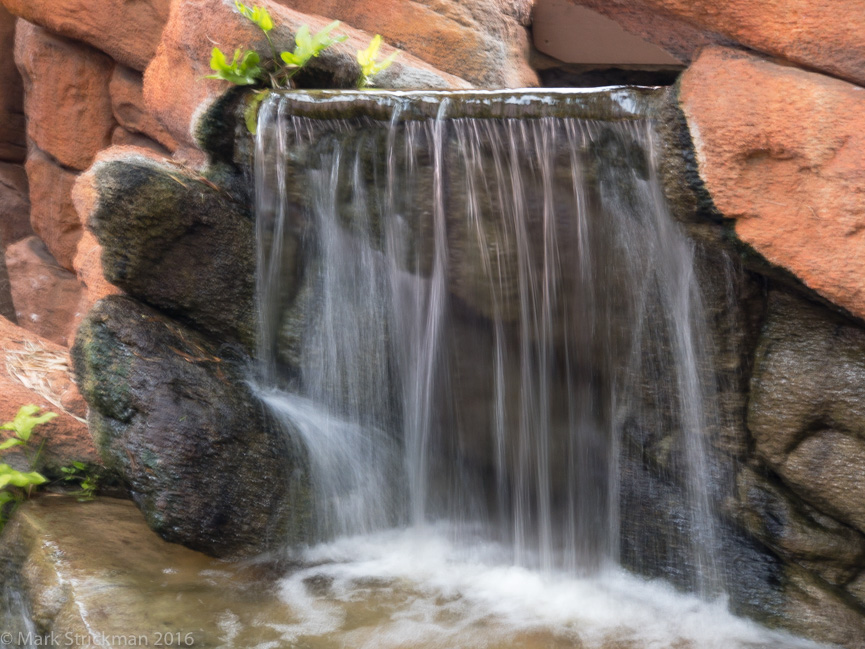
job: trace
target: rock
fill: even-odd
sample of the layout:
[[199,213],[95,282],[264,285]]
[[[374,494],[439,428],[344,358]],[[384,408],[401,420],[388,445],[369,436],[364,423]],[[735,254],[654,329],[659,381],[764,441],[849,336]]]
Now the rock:
[[121,293],[120,289],[108,282],[104,276],[101,259],[102,249],[95,237],[90,231],[85,231],[78,245],[77,251],[73,264],[78,280],[84,288],[84,295],[78,309],[82,316],[98,301],[107,296]]
[[7,162],[22,163],[26,157],[26,128],[27,124],[26,119],[23,113],[0,113],[0,161]]
[[[146,108],[142,92],[143,78],[141,74],[135,70],[122,66],[116,65],[109,85],[114,116],[119,125],[129,133],[143,135],[157,142],[167,150],[172,152],[177,149],[177,142],[156,120]],[[131,142],[116,142],[116,135],[112,135],[112,144],[128,144]]]
[[846,649],[865,649],[865,609],[857,605],[854,600],[841,591],[830,587],[807,571],[789,564],[785,571],[785,583],[783,587],[787,602],[785,628],[794,633],[804,635],[819,642],[842,646]]
[[94,2],[83,2],[79,0],[2,0],[2,4],[12,13],[61,35],[87,43],[104,52],[122,64],[142,71],[154,55],[163,27],[168,16],[171,0],[140,0],[117,2],[110,0],[98,0]]
[[255,258],[254,230],[247,204],[209,181],[147,151],[122,147],[106,150],[79,180],[74,191],[76,207],[102,246],[102,261],[105,278],[128,293],[166,312],[181,317],[214,336],[242,343],[252,350],[255,336],[254,312]]
[[823,514],[804,503],[781,485],[752,467],[744,467],[738,475],[738,500],[741,505],[741,518],[750,533],[788,562],[796,562],[815,572],[825,581],[834,585],[842,585],[858,573],[865,562],[865,536]]
[[[190,0],[174,4],[155,58],[144,75],[144,97],[147,105],[155,116],[180,143],[196,145],[207,136],[200,132],[207,127],[209,112],[231,87],[228,82],[202,79],[211,72],[209,62],[214,44],[230,54],[237,48],[252,48],[265,57],[269,56],[269,48],[261,31],[238,13],[232,0]],[[308,70],[296,78],[303,87],[345,88],[354,86],[359,75],[355,51],[367,47],[372,35],[342,24],[338,33],[349,35],[349,39],[328,49],[308,66]],[[402,53],[394,64],[376,79],[378,86],[389,88],[464,88],[470,85],[461,79],[438,70],[407,53]],[[314,31],[320,29],[331,21],[318,15],[306,15],[276,4],[270,0],[255,3],[268,9],[276,26],[271,35],[276,44],[293,43],[296,30],[305,23]],[[394,49],[383,44],[381,56],[388,56]]]
[[91,429],[105,463],[125,479],[150,526],[165,538],[217,556],[251,554],[291,541],[308,540],[309,504],[302,464],[285,438],[267,423],[263,410],[247,388],[243,358],[227,358],[210,340],[128,297],[111,296],[98,303],[83,322],[72,351],[78,384],[89,405]]
[[114,63],[109,57],[86,45],[53,35],[41,28],[19,20],[16,36],[15,59],[24,81],[28,136],[43,150],[65,166],[80,170],[87,168],[97,152],[109,144],[114,123],[108,86]]
[[0,5],[0,67],[0,161],[15,162],[23,162],[26,152],[25,130],[26,126],[23,113],[23,88],[21,78],[14,61],[15,18]]
[[382,35],[385,40],[444,71],[464,79],[480,87],[525,87],[538,85],[538,77],[527,61],[530,49],[527,27],[530,23],[532,2],[527,0],[448,0],[441,2],[426,0],[386,0],[374,3],[354,0],[277,0],[282,4],[302,12],[341,20],[357,28]]
[[81,296],[82,288],[73,274],[59,266],[41,240],[35,236],[31,236],[7,248],[5,257],[9,275],[12,295],[18,323],[25,329],[65,347],[71,344]]
[[[36,404],[43,410],[58,413],[58,417],[35,428],[29,446],[32,450],[40,447],[36,469],[52,477],[62,477],[60,468],[70,465],[74,460],[101,467],[101,462],[85,421],[86,406],[73,381],[69,359],[68,350],[0,318],[0,348],[3,352],[4,363],[0,364],[0,422],[12,421],[21,405]],[[21,470],[29,470],[30,462],[22,452],[4,452],[3,459]]]
[[5,253],[0,259],[0,317],[4,318],[9,321],[18,324],[11,292],[11,287],[5,260]]
[[[150,646],[160,640],[156,633],[180,634],[181,646],[210,647],[233,645],[231,638],[241,638],[244,646],[258,646],[274,640],[281,646],[291,646],[278,641],[283,635],[260,623],[263,615],[271,622],[288,625],[297,622],[295,616],[276,593],[276,575],[265,569],[213,559],[178,545],[166,542],[149,530],[141,514],[130,501],[102,497],[91,503],[76,503],[73,498],[51,495],[33,499],[21,508],[6,532],[0,554],[0,585],[17,584],[39,630],[63,639],[68,633],[83,639],[146,637]],[[0,628],[9,629],[0,612]]]
[[68,270],[73,270],[73,261],[82,232],[81,223],[71,198],[71,192],[77,177],[75,173],[59,165],[49,156],[35,146],[31,146],[25,166],[29,182],[30,200],[30,219],[33,229],[59,264]]
[[857,0],[845,0],[831,4],[812,2],[808,0],[789,0],[783,3],[756,3],[745,0],[729,0],[723,3],[704,0],[571,0],[608,16],[633,33],[662,47],[678,58],[687,62],[704,46],[711,43],[726,44],[734,41],[750,49],[786,59],[806,68],[818,70],[861,84],[865,83],[865,14]]
[[865,532],[865,455],[865,440],[827,428],[801,441],[796,448],[789,452],[780,470],[786,482],[806,499],[817,507],[861,531]]
[[171,152],[166,149],[156,141],[142,134],[128,131],[121,126],[117,126],[112,133],[111,140],[112,146],[129,146],[146,149],[164,158],[171,158]]
[[865,569],[859,575],[847,584],[845,590],[852,595],[857,602],[865,608]]
[[865,419],[865,331],[858,325],[844,320],[828,311],[797,298],[774,292],[770,296],[768,317],[757,349],[747,423],[756,443],[756,452],[779,476],[790,489],[815,508],[865,533]]
[[30,218],[29,190],[25,168],[19,164],[6,163],[0,162],[0,246],[5,247],[33,234]]
[[861,317],[865,316],[865,261],[865,197],[861,180],[865,171],[865,129],[861,120],[865,110],[865,91],[850,84],[813,73],[771,63],[745,53],[720,48],[707,49],[682,77],[680,99],[694,141],[700,174],[720,213],[734,220],[736,236],[772,263],[787,269],[822,296]]

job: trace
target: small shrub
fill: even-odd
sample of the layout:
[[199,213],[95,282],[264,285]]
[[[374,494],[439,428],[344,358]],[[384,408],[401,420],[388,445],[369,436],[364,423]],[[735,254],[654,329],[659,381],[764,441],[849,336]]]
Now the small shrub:
[[32,489],[48,481],[42,474],[32,470],[39,453],[31,454],[26,450],[34,428],[56,417],[57,413],[49,412],[39,415],[39,407],[31,404],[21,407],[13,420],[0,426],[0,430],[12,431],[13,435],[0,444],[0,454],[20,446],[27,456],[30,464],[31,471],[27,472],[18,471],[6,463],[0,463],[0,530],[4,525],[10,515],[25,498],[30,496]]
[[274,23],[269,13],[264,7],[248,7],[238,0],[235,0],[235,5],[241,14],[261,29],[266,38],[272,54],[272,59],[262,63],[259,55],[254,51],[237,49],[229,64],[225,54],[217,46],[212,49],[210,66],[214,73],[206,78],[222,79],[238,85],[255,85],[266,82],[271,88],[288,88],[293,87],[292,79],[310,60],[332,45],[347,39],[346,35],[332,36],[331,33],[340,25],[340,21],[334,21],[313,35],[307,25],[303,25],[298,29],[293,50],[278,52],[270,36]]
[[61,468],[61,471],[64,475],[63,480],[70,483],[77,484],[78,489],[70,493],[76,496],[79,502],[86,502],[93,501],[98,487],[98,478],[88,465],[82,462],[74,461],[71,465]]
[[[294,88],[294,77],[314,58],[333,45],[347,39],[347,35],[331,36],[332,32],[340,25],[340,21],[334,21],[313,35],[307,25],[303,25],[298,29],[293,50],[278,52],[270,34],[274,27],[272,18],[264,7],[249,7],[238,0],[234,0],[238,12],[260,28],[266,37],[272,56],[271,60],[264,62],[256,51],[236,49],[230,62],[219,47],[214,47],[211,53],[210,67],[215,72],[205,78],[219,79],[243,86],[265,85],[274,89]],[[376,34],[366,49],[357,51],[357,61],[361,68],[361,73],[357,83],[358,88],[367,87],[375,75],[386,69],[392,64],[399,52],[395,52],[382,61],[375,61],[383,38]],[[257,129],[257,110],[267,91],[257,91],[247,103],[244,116],[248,130],[254,135]]]

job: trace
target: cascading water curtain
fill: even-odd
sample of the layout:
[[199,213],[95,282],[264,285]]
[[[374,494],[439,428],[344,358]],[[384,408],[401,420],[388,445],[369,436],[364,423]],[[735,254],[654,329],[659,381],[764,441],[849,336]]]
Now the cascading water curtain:
[[[505,542],[517,564],[548,570],[591,571],[619,559],[622,458],[652,436],[668,440],[671,465],[679,467],[683,527],[690,540],[689,559],[707,592],[717,589],[719,572],[712,559],[716,547],[706,435],[714,424],[714,396],[699,288],[694,277],[694,248],[668,214],[657,177],[651,120],[634,113],[607,120],[560,116],[567,100],[517,101],[489,92],[466,114],[464,95],[364,95],[375,107],[365,116],[327,115],[326,100],[316,116],[302,116],[314,95],[271,96],[261,110],[256,156],[260,334],[258,386],[264,400],[308,450],[320,539],[448,519],[466,540],[479,534]],[[420,115],[411,102],[437,106],[432,114]],[[505,107],[524,114],[493,118]],[[385,106],[393,107],[390,119],[376,119]]]

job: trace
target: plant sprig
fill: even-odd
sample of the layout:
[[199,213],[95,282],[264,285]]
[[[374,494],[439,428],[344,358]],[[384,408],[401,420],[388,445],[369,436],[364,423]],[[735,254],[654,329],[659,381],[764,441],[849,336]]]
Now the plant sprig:
[[293,86],[292,78],[305,67],[312,58],[317,57],[326,49],[339,42],[345,41],[349,36],[344,35],[332,36],[331,32],[340,26],[340,21],[334,21],[317,32],[313,34],[307,25],[302,25],[298,30],[295,37],[295,47],[290,51],[278,52],[269,33],[274,27],[273,19],[265,7],[249,7],[238,0],[234,0],[238,12],[262,30],[266,38],[273,58],[262,65],[260,55],[252,50],[236,50],[230,63],[219,47],[213,47],[210,66],[215,73],[206,77],[225,80],[238,85],[255,85],[268,81],[272,88],[289,88]]
[[62,467],[61,471],[64,475],[63,480],[67,482],[78,483],[78,490],[73,492],[79,502],[89,502],[94,500],[98,486],[98,477],[88,465],[79,461],[73,461],[71,465]]
[[[5,523],[10,512],[7,506],[12,504],[14,509],[25,497],[29,497],[34,487],[46,483],[47,479],[41,474],[36,471],[32,470],[35,463],[35,457],[28,455],[31,471],[20,471],[13,468],[8,463],[0,463],[0,530]],[[38,406],[30,404],[21,406],[13,420],[0,425],[0,430],[5,430],[13,432],[12,436],[0,443],[0,454],[16,447],[26,447],[36,426],[43,424],[58,416],[55,412],[47,412],[40,415]]]
[[388,68],[393,62],[399,53],[397,50],[380,62],[376,61],[382,41],[381,35],[376,34],[366,49],[357,51],[357,60],[361,68],[361,74],[358,81],[358,88],[363,88],[369,85],[372,77]]
[[[211,54],[210,66],[214,73],[205,78],[225,80],[236,85],[246,86],[265,85],[277,89],[294,87],[294,77],[314,58],[333,45],[348,39],[347,35],[331,35],[341,22],[335,20],[314,34],[307,25],[301,25],[295,36],[295,47],[290,51],[278,51],[270,35],[274,27],[273,19],[265,7],[249,7],[239,0],[235,0],[235,5],[239,13],[263,31],[273,58],[263,63],[260,56],[256,51],[236,49],[230,62],[219,47],[213,47]],[[366,49],[357,51],[357,61],[361,69],[357,84],[358,89],[367,87],[374,76],[388,68],[399,53],[394,52],[382,61],[376,61],[382,41],[381,35],[376,34]],[[248,103],[244,112],[245,122],[250,133],[255,134],[257,129],[257,108],[266,94],[258,90]]]

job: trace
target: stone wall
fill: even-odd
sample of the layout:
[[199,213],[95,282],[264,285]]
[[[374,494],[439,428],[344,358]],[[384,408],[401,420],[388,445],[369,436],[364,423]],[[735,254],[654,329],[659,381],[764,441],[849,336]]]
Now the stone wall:
[[[744,264],[750,335],[736,350],[744,360],[729,372],[735,391],[736,492],[724,506],[726,514],[765,573],[779,597],[764,619],[848,647],[865,647],[865,433],[859,413],[865,400],[865,133],[865,13],[857,1],[757,3],[733,0],[573,0],[606,15],[689,64],[676,87],[666,123],[677,212],[707,245],[726,248]],[[174,317],[172,340],[199,341],[182,352],[221,374],[214,350],[224,343],[249,349],[250,305],[239,300],[220,307],[218,289],[198,290],[203,276],[230,261],[219,255],[201,255],[191,274],[181,261],[210,223],[211,203],[225,209],[219,237],[249,236],[248,193],[233,141],[222,140],[213,116],[230,113],[240,98],[221,81],[204,80],[213,43],[228,51],[248,46],[266,53],[266,43],[235,11],[231,0],[149,0],[138,2],[62,0],[0,0],[0,164],[0,314],[6,317],[0,336],[7,357],[23,339],[62,358],[82,320],[100,298],[120,293],[87,318],[86,332],[134,332],[150,306]],[[338,17],[350,39],[316,60],[306,82],[348,88],[358,75],[353,53],[378,32],[404,52],[380,81],[385,88],[536,85],[529,49],[530,0],[360,1],[263,0],[279,24],[275,37],[288,42],[302,23],[317,28]],[[180,501],[160,505],[158,494],[177,486],[139,470],[153,460],[109,449],[113,439],[159,428],[160,421],[141,420],[120,430],[124,416],[92,426],[106,458],[145,497],[139,501],[154,528],[167,529],[189,514]],[[28,384],[0,366],[0,418],[6,421],[23,401],[65,410],[63,429],[81,435],[83,407],[64,383],[63,395]],[[83,341],[77,354],[82,389],[92,408],[128,407],[153,401],[145,383],[129,394],[115,394],[87,377],[114,370],[118,362]],[[238,538],[222,546],[215,527],[173,538],[217,554],[241,551]],[[241,493],[224,507],[231,513],[256,499],[256,493]],[[249,284],[248,258],[237,262],[236,290]],[[157,204],[132,200],[143,187],[160,189]],[[70,455],[92,458],[86,439]],[[142,255],[159,255],[159,268],[142,263]],[[145,352],[129,333],[129,355]],[[101,244],[114,246],[103,267]],[[200,430],[220,427],[206,418]],[[243,538],[259,535],[253,525]]]

